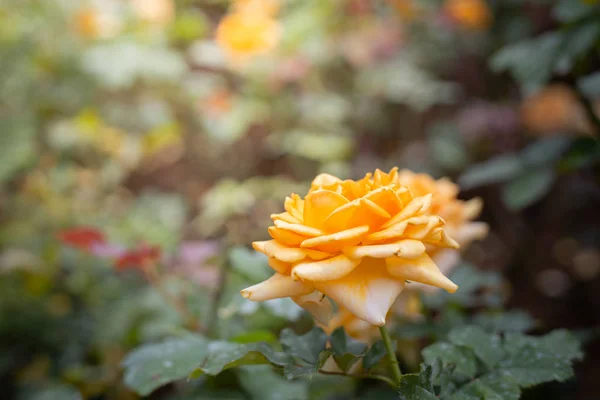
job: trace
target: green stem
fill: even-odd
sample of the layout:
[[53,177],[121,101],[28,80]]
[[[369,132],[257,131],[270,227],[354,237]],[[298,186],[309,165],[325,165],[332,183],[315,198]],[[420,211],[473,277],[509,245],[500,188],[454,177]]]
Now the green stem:
[[388,360],[390,364],[394,381],[397,387],[399,386],[402,379],[402,375],[392,342],[388,332],[385,325],[379,327],[380,332],[386,349],[387,353]]

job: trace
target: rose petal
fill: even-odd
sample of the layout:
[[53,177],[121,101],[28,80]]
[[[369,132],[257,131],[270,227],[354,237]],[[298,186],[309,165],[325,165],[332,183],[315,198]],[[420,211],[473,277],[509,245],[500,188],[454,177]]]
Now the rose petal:
[[422,242],[417,240],[407,239],[394,243],[377,245],[357,246],[348,247],[343,250],[346,255],[351,258],[356,259],[367,257],[380,258],[385,258],[394,256],[398,256],[404,258],[409,259],[418,257],[425,252],[426,248]]
[[457,290],[458,286],[441,273],[439,269],[430,257],[426,253],[415,259],[409,260],[396,257],[386,258],[386,265],[389,272],[392,276],[405,280],[418,282],[433,286],[439,287],[444,289],[453,294]]
[[290,264],[281,261],[274,258],[269,258],[268,260],[268,264],[272,269],[281,274],[288,274],[290,268]]
[[[282,244],[275,240],[271,240],[264,242],[254,242],[253,244],[254,248],[268,255],[269,256],[288,263],[292,263],[297,262],[305,258],[306,256],[305,252],[302,249],[293,247],[288,247]],[[261,243],[260,246],[254,244],[256,243]],[[263,250],[259,250],[261,246]]]
[[292,246],[296,246],[303,242],[308,237],[299,235],[295,233],[272,226],[267,229],[272,238],[276,240],[281,243]]
[[385,241],[397,238],[407,237],[405,232],[409,225],[415,225],[417,226],[422,225],[427,226],[427,225],[432,217],[426,216],[415,216],[402,221],[386,229],[371,234],[365,239],[369,242]]
[[360,227],[353,228],[343,231],[328,235],[321,236],[305,240],[301,245],[302,248],[310,248],[333,253],[340,251],[343,247],[352,246],[358,244],[364,236],[369,230],[369,226],[358,226]]
[[364,198],[373,202],[382,208],[386,210],[389,215],[389,219],[392,215],[396,215],[403,208],[403,204],[401,200],[395,191],[390,187],[385,186],[377,189],[367,194]]
[[455,233],[454,239],[461,245],[467,246],[469,244],[473,241],[482,239],[486,237],[489,231],[489,227],[486,223],[482,222],[473,222],[462,225]]
[[463,218],[466,220],[471,220],[475,218],[480,214],[483,207],[483,201],[479,198],[474,198],[470,200],[463,203],[464,208],[463,209]]
[[387,313],[405,285],[403,281],[394,279],[387,271],[382,260],[367,258],[351,273],[343,278],[333,281],[314,283],[317,289],[331,298],[341,306],[345,307],[356,316],[374,325],[383,326],[385,322]]
[[305,295],[292,297],[292,300],[301,307],[306,310],[320,323],[327,324],[333,315],[333,307],[329,299],[324,294],[314,290],[313,292]]
[[293,194],[289,197],[286,197],[284,203],[284,207],[287,212],[295,218],[301,221],[303,220],[303,212],[304,202],[297,194]]
[[432,195],[428,194],[420,197],[416,197],[409,202],[401,211],[383,225],[382,228],[388,228],[417,214],[425,211],[430,208]]
[[282,229],[301,235],[309,237],[313,237],[323,235],[323,233],[321,230],[308,226],[300,224],[291,224],[284,221],[274,221],[275,227]]
[[280,298],[304,295],[312,292],[314,289],[311,284],[300,281],[294,281],[290,276],[282,275],[277,273],[270,278],[260,283],[245,289],[240,292],[243,297],[253,301],[262,301]]
[[317,228],[322,228],[327,217],[335,210],[350,202],[342,195],[328,190],[318,190],[308,194],[305,198],[304,217],[304,222],[309,226]]
[[311,191],[318,190],[320,187],[325,186],[330,186],[342,182],[342,180],[332,175],[325,173],[321,173],[315,177],[311,184]]
[[314,260],[321,260],[327,258],[332,257],[332,254],[330,253],[325,252],[311,249],[304,249],[304,251],[308,256],[310,258]]
[[339,279],[345,276],[354,270],[361,260],[352,260],[345,255],[340,255],[335,257],[320,261],[310,262],[306,262],[298,264],[292,269],[291,275],[293,279],[298,279],[310,281],[326,281]]
[[289,213],[287,212],[283,212],[285,213],[275,214],[271,214],[270,217],[273,221],[279,220],[294,224],[299,223],[302,221],[294,217]]

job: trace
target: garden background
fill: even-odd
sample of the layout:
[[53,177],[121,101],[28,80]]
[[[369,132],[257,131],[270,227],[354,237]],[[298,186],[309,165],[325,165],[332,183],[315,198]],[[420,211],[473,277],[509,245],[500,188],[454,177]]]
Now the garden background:
[[458,181],[461,199],[482,198],[484,206],[480,219],[490,225],[489,235],[466,248],[451,277],[462,288],[453,296],[439,293],[417,301],[422,318],[409,318],[394,331],[403,365],[410,371],[418,370],[421,348],[469,321],[494,332],[544,333],[557,328],[571,329],[583,342],[585,357],[575,365],[575,378],[526,390],[523,399],[595,399],[600,389],[600,174],[600,67],[600,3],[589,0],[236,0],[3,0],[0,4],[0,391],[5,399],[248,399],[396,399],[398,394],[376,383],[331,375],[288,381],[268,366],[248,366],[212,376],[142,387],[131,375],[128,353],[141,346],[194,330],[214,339],[242,342],[275,341],[284,327],[306,333],[313,320],[288,298],[255,304],[241,297],[238,291],[271,275],[264,256],[252,250],[251,241],[268,239],[269,214],[283,212],[283,199],[292,192],[305,193],[313,177],[323,172],[354,180],[377,168],[387,171],[394,166]]

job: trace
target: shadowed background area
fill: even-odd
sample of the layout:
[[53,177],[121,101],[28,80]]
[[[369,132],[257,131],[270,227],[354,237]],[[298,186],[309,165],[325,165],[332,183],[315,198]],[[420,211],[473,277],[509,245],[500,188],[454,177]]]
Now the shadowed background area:
[[[595,399],[600,388],[600,181],[600,133],[600,4],[592,0],[236,0],[3,0],[0,6],[0,390],[7,399],[141,399],[123,373],[122,360],[131,349],[189,329],[222,339],[267,340],[287,326],[306,331],[312,320],[288,298],[257,305],[239,296],[239,290],[271,275],[264,257],[251,249],[250,242],[269,239],[270,214],[283,212],[283,199],[291,193],[304,194],[319,172],[356,180],[378,168],[387,171],[395,166],[457,181],[461,199],[482,198],[484,206],[479,219],[490,225],[488,236],[469,245],[452,270],[463,292],[453,300],[442,294],[417,301],[427,321],[413,320],[398,331],[403,362],[408,370],[418,370],[420,348],[459,324],[485,311],[488,325],[503,325],[497,330],[542,333],[558,328],[572,329],[584,341],[586,357],[576,365],[576,379],[524,391],[523,399]],[[311,399],[398,398],[375,384],[342,379],[287,382],[268,368],[256,373],[246,369],[159,388],[148,399]]]

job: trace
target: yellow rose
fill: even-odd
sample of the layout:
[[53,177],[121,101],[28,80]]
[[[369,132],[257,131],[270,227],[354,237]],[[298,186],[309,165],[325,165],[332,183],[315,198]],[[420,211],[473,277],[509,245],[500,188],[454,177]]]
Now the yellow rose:
[[427,246],[457,249],[458,245],[444,230],[444,219],[431,213],[432,195],[416,196],[399,182],[398,172],[395,167],[388,174],[379,170],[358,181],[343,180],[327,174],[317,176],[304,200],[295,194],[285,199],[285,213],[271,215],[275,225],[268,229],[273,240],[252,243],[255,249],[269,256],[269,265],[277,272],[270,279],[241,291],[244,297],[254,301],[261,301],[288,296],[308,310],[321,322],[327,322],[331,309],[325,295],[357,317],[373,325],[384,325],[389,310],[405,286],[406,280],[443,288],[454,293],[458,287],[443,275],[427,253]]
[[160,25],[164,25],[170,22],[174,18],[175,12],[175,3],[171,0],[130,0],[132,6],[136,14],[141,20]]

